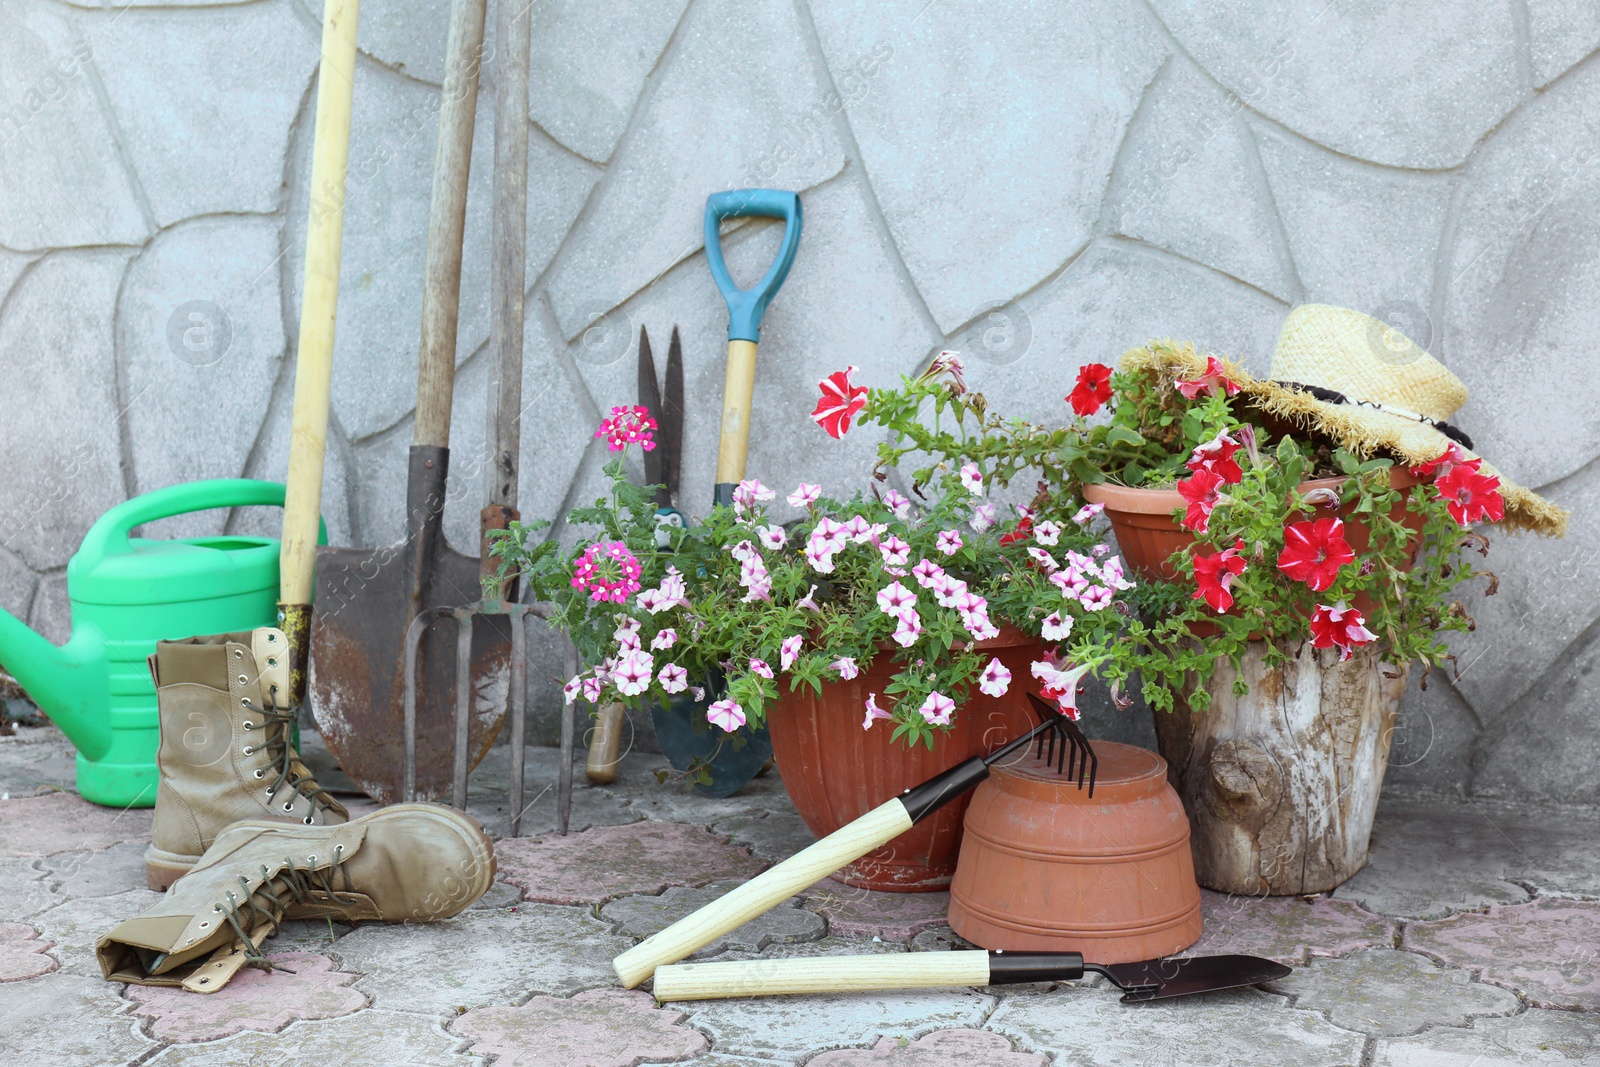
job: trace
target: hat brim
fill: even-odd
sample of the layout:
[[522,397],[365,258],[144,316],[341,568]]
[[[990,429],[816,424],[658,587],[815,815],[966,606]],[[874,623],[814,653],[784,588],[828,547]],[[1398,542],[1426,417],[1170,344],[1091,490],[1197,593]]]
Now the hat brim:
[[[1430,461],[1445,452],[1452,440],[1428,424],[1372,408],[1320,401],[1304,391],[1257,379],[1226,357],[1218,357],[1231,381],[1235,382],[1254,407],[1299,428],[1317,432],[1364,459],[1384,450],[1410,467]],[[1558,537],[1566,533],[1569,512],[1508,479],[1485,460],[1480,469],[1483,474],[1498,477],[1506,514],[1499,527]],[[1149,371],[1170,382],[1198,379],[1206,372],[1207,357],[1199,354],[1192,344],[1169,341],[1157,341],[1125,353],[1120,362],[1122,372]]]

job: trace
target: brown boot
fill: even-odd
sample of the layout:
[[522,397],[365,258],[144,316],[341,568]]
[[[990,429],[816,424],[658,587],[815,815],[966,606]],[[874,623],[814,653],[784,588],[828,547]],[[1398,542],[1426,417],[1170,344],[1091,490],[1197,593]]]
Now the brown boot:
[[200,861],[150,910],[121,924],[96,943],[97,955],[106,979],[140,984],[179,985],[196,992],[213,992],[223,987],[243,965],[270,966],[260,945],[287,919],[327,917],[344,921],[424,922],[451,917],[477,901],[492,884],[496,867],[492,845],[476,820],[452,808],[430,804],[395,805],[341,825],[296,825],[262,820],[240,822],[222,831]]
[[160,728],[159,779],[151,845],[146,854],[148,886],[163,891],[192,868],[224,828],[242,819],[268,820],[302,827],[345,823],[348,812],[317,784],[290,741],[296,713],[289,707],[288,641],[277,629],[260,628],[252,632],[224,634],[160,643],[148,661],[157,691]]

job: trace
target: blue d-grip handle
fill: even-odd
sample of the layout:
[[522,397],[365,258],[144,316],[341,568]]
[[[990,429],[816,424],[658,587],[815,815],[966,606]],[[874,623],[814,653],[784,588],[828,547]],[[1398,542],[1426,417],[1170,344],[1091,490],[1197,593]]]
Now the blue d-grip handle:
[[[759,328],[766,309],[784,281],[794,261],[801,233],[802,211],[798,194],[788,191],[761,189],[740,189],[713,194],[707,197],[704,225],[706,254],[711,273],[729,308],[729,340],[759,341]],[[778,255],[761,280],[750,290],[739,289],[729,275],[721,249],[719,224],[726,219],[751,216],[785,219],[786,228]]]

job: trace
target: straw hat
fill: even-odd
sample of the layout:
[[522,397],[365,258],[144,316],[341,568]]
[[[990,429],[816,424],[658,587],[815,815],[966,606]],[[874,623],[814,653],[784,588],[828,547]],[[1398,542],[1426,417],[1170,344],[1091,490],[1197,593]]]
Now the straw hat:
[[[1473,457],[1471,438],[1447,421],[1467,400],[1466,386],[1446,367],[1397,330],[1360,312],[1328,305],[1308,304],[1291,309],[1278,336],[1268,380],[1256,380],[1231,360],[1222,360],[1227,375],[1255,407],[1303,429],[1316,431],[1364,458],[1381,451],[1410,466],[1440,457],[1454,439]],[[1498,477],[1505,504],[1504,526],[1560,537],[1566,530],[1568,512],[1505,478],[1484,461],[1480,472]],[[1122,370],[1152,370],[1171,381],[1196,379],[1204,374],[1208,361],[1189,344],[1156,342],[1123,355]]]

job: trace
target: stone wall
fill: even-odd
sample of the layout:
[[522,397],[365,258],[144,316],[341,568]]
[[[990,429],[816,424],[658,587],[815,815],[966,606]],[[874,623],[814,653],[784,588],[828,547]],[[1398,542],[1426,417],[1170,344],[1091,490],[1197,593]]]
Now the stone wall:
[[[759,184],[802,190],[807,220],[798,262],[766,321],[750,470],[775,486],[815,479],[842,491],[860,475],[873,443],[864,433],[833,445],[806,421],[816,379],[848,362],[883,384],[947,346],[967,353],[976,385],[1011,412],[1054,419],[1076,368],[1160,335],[1188,339],[1264,371],[1280,318],[1297,301],[1330,301],[1383,315],[1448,362],[1475,396],[1458,418],[1506,473],[1575,510],[1567,540],[1496,539],[1499,596],[1472,604],[1479,631],[1459,643],[1460,676],[1409,694],[1391,782],[1444,791],[1597,800],[1596,500],[1600,487],[1592,346],[1600,335],[1599,13],[1580,0],[1310,0],[1290,5],[1129,0],[1079,4],[961,0],[539,0],[535,18],[522,508],[531,517],[594,498],[603,456],[590,436],[602,409],[633,400],[636,331],[682,329],[690,388],[683,496],[692,505],[709,497],[726,319],[700,251],[701,205],[710,190]],[[9,0],[0,10],[0,470],[0,603],[58,641],[68,632],[64,566],[90,522],[117,500],[186,479],[284,475],[319,39],[316,0],[204,1]],[[325,511],[334,542],[374,546],[399,537],[446,4],[441,0],[368,0],[362,13]],[[469,552],[476,541],[487,361],[491,40],[474,159],[464,270],[449,536]],[[727,239],[735,276],[753,279],[777,245],[775,227],[748,225]],[[162,532],[275,531],[275,513],[262,510],[167,521]],[[555,664],[545,642],[534,682],[540,736],[553,736]],[[1103,735],[1134,731],[1102,711]]]

